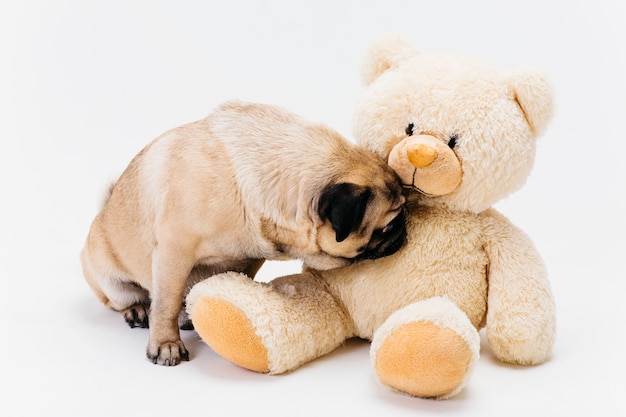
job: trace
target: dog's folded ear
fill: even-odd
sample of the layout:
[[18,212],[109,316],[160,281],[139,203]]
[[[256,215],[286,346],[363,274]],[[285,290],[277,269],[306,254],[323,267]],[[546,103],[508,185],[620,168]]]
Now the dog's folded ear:
[[320,197],[318,208],[319,217],[323,220],[328,220],[336,234],[336,241],[340,242],[346,239],[351,233],[359,228],[363,219],[366,208],[371,196],[371,191],[369,188],[350,183],[339,183],[329,185],[325,188]]

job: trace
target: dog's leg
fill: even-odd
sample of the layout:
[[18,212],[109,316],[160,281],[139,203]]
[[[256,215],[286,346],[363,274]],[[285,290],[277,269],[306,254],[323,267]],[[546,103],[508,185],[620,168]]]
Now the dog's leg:
[[[131,328],[137,327],[148,328],[148,319],[150,300],[148,291],[125,276],[123,272],[118,270],[116,263],[107,256],[108,251],[96,251],[96,257],[92,256],[90,247],[86,245],[81,254],[81,259],[84,275],[87,282],[100,301],[111,309],[121,312],[127,322]],[[96,238],[92,237],[92,242],[100,243]]]
[[182,306],[187,279],[194,264],[194,259],[185,255],[194,252],[178,247],[174,244],[163,243],[158,246],[153,253],[152,260],[152,280],[150,318],[150,334],[146,354],[153,363],[168,366],[174,366],[184,360],[189,360],[189,354],[180,338],[178,318]]

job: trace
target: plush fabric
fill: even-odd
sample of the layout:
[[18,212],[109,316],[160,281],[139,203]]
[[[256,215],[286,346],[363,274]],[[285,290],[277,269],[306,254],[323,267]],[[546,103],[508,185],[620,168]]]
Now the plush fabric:
[[[239,274],[225,274],[207,279],[193,288],[186,303],[196,329],[210,329],[211,337],[201,337],[227,359],[240,366],[273,374],[288,372],[337,348],[348,338],[355,337],[371,340],[371,366],[380,383],[398,392],[418,397],[444,399],[457,394],[469,383],[480,353],[479,330],[485,327],[490,350],[500,361],[522,365],[540,364],[550,356],[555,337],[555,305],[544,263],[529,237],[491,206],[523,186],[533,167],[537,138],[544,132],[552,114],[552,92],[545,75],[533,68],[502,70],[475,59],[452,54],[420,53],[409,39],[389,35],[372,44],[363,63],[364,90],[357,105],[354,118],[354,132],[357,142],[384,157],[410,191],[406,207],[408,236],[405,245],[391,256],[327,271],[308,270],[267,283],[257,283]],[[237,348],[241,341],[252,341],[252,349]],[[260,357],[250,359],[251,351]]]

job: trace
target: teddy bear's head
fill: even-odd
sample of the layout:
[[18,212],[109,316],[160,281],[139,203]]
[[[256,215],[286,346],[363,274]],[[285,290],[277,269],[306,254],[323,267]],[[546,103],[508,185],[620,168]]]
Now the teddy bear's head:
[[354,134],[357,141],[386,159],[396,171],[405,185],[421,193],[420,202],[427,205],[444,205],[450,209],[477,212],[483,211],[522,186],[531,171],[534,161],[537,137],[543,133],[551,117],[553,100],[550,86],[542,73],[532,68],[501,70],[472,58],[451,54],[420,53],[410,41],[400,36],[386,36],[373,44],[366,52],[362,77],[366,87],[357,105],[354,120]]

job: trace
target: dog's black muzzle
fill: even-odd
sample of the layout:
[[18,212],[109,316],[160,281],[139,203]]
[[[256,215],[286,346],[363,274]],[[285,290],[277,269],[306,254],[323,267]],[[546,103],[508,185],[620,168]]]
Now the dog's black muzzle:
[[360,255],[353,260],[356,261],[370,259],[370,260],[385,257],[393,254],[399,250],[405,242],[407,234],[406,229],[406,224],[405,211],[402,210],[395,219],[390,222],[385,228],[375,230],[370,241],[368,248]]

